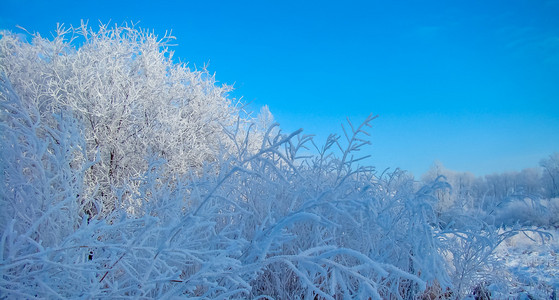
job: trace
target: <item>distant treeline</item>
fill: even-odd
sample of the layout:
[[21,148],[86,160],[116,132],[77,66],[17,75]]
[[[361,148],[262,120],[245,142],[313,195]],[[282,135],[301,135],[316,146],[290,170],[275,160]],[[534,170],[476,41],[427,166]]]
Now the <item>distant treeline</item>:
[[539,166],[525,169],[519,172],[508,172],[476,177],[472,173],[454,171],[447,169],[439,162],[434,163],[430,170],[421,177],[421,183],[430,182],[438,178],[442,178],[450,184],[449,188],[437,190],[437,211],[443,214],[458,210],[487,214],[487,218],[495,218],[495,221],[507,224],[518,222],[534,225],[557,226],[559,222],[559,185],[559,153],[556,152],[541,160]]

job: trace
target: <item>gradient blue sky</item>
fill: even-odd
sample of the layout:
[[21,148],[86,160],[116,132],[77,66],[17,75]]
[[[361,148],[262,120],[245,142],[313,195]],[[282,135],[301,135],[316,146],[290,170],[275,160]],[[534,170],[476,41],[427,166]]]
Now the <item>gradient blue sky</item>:
[[121,24],[126,21],[140,22],[139,27],[152,29],[161,35],[170,29],[177,38],[176,57],[198,67],[207,63],[219,82],[235,85],[234,95],[251,103],[254,112],[266,103],[285,132],[303,127],[307,133],[315,133],[321,143],[330,132],[341,133],[339,125],[348,116],[357,124],[370,113],[379,114],[371,133],[370,162],[379,168],[400,167],[420,176],[436,159],[452,170],[472,172],[477,175],[516,170],[537,165],[540,159],[559,149],[559,1],[517,0],[497,1],[343,1],[337,2],[267,1],[48,1],[3,0],[0,4],[0,28],[18,31],[15,25],[46,35],[55,30],[57,22],[78,25],[83,18],[95,26],[101,21]]

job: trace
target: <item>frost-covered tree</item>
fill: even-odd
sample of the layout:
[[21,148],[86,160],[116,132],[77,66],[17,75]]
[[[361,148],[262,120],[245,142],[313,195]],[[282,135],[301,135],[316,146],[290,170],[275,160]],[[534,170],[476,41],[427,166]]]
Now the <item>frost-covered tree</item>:
[[[3,31],[0,43],[0,70],[7,78],[26,109],[35,110],[46,124],[52,123],[52,114],[62,111],[73,116],[81,124],[86,144],[86,159],[96,161],[85,174],[87,193],[92,196],[91,200],[101,206],[104,213],[113,210],[118,199],[114,189],[144,173],[147,167],[146,158],[152,156],[163,158],[168,162],[168,174],[180,175],[198,171],[205,162],[214,161],[217,156],[227,152],[231,145],[223,129],[243,122],[236,102],[226,96],[230,89],[227,85],[217,85],[213,75],[204,70],[192,70],[185,64],[173,63],[173,52],[166,47],[173,36],[165,35],[162,39],[147,31],[125,26],[110,27],[101,24],[98,31],[94,31],[83,23],[79,28],[64,29],[60,26],[52,39],[46,39],[35,33],[30,44],[16,34]],[[97,213],[94,208],[90,213]]]
[[423,183],[433,182],[440,177],[449,184],[449,188],[443,189],[437,191],[437,211],[441,213],[445,213],[455,209],[464,210],[470,210],[476,207],[475,187],[476,183],[476,179],[474,175],[468,172],[458,172],[448,169],[440,162],[436,161],[426,173],[421,178]]
[[540,161],[540,165],[544,170],[543,175],[545,188],[547,192],[549,198],[555,197],[559,197],[559,152],[555,152],[548,157]]

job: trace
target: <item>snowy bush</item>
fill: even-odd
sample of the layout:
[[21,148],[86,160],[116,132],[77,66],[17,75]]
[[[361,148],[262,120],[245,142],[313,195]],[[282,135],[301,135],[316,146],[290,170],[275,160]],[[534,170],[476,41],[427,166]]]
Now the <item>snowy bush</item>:
[[533,199],[525,197],[520,199],[512,199],[508,202],[503,204],[499,210],[495,212],[495,219],[497,224],[501,224],[509,226],[519,223],[528,226],[538,226],[548,228],[555,228],[559,227],[559,198],[543,199]]
[[[257,154],[246,151],[247,141],[239,143],[235,132],[230,132],[231,141],[241,151],[204,164],[198,173],[180,177],[166,177],[168,164],[160,158],[148,159],[146,172],[129,182],[138,193],[116,199],[131,202],[121,206],[135,209],[115,209],[102,220],[66,216],[66,220],[82,220],[63,233],[56,233],[57,239],[47,245],[42,241],[43,235],[26,237],[27,232],[16,229],[13,220],[25,206],[20,205],[5,215],[2,264],[2,290],[5,295],[25,297],[160,297],[183,296],[208,298],[283,297],[364,298],[402,297],[421,293],[430,281],[445,282],[444,266],[437,253],[436,244],[429,224],[432,217],[429,192],[413,193],[411,179],[398,173],[382,178],[373,177],[373,169],[354,166],[357,158],[353,156],[365,142],[359,138],[372,118],[359,127],[350,129],[344,148],[337,137],[331,136],[318,156],[300,157],[299,153],[311,140],[297,132],[286,136],[270,127]],[[80,181],[76,180],[77,187],[58,204],[52,203],[39,212],[38,222],[49,220],[50,212],[58,214],[76,205]],[[9,124],[17,119],[15,114],[6,114],[2,121]],[[17,173],[19,164],[13,164],[7,171]],[[332,154],[334,146],[343,150],[339,156]],[[120,195],[127,193],[125,186],[114,193]],[[28,154],[25,150],[14,149],[15,154]],[[64,163],[75,159],[67,157],[57,160]],[[74,170],[78,179],[84,167]],[[29,138],[40,139],[31,132]],[[2,201],[10,201],[6,194]],[[76,143],[80,137],[72,137]]]
[[[2,272],[2,294],[20,297],[28,297],[33,294],[25,294],[30,284],[38,288],[47,288],[51,283],[48,276],[59,272],[53,269],[56,260],[47,266],[32,263],[37,257],[40,261],[47,257],[61,255],[52,251],[62,245],[65,239],[77,230],[80,220],[80,205],[82,196],[84,167],[88,166],[85,161],[85,143],[80,133],[80,124],[65,110],[52,111],[49,124],[42,117],[37,107],[32,105],[25,105],[14,91],[7,77],[1,77],[0,82],[0,134],[2,141],[0,148],[0,173],[2,185],[0,192],[0,228],[2,232],[0,243],[0,257]],[[69,274],[59,274],[57,278],[64,281]],[[36,280],[25,275],[34,273],[38,275]],[[51,269],[44,273],[45,268]]]
[[[341,136],[331,134],[322,145],[300,131],[284,135],[265,106],[257,119],[250,118],[227,96],[228,86],[220,87],[207,71],[192,71],[182,64],[174,64],[165,43],[170,37],[159,39],[149,32],[127,27],[102,28],[96,33],[84,25],[74,30],[59,29],[52,41],[36,35],[31,44],[6,31],[0,41],[0,98],[1,154],[0,229],[0,290],[3,298],[180,298],[219,299],[404,299],[461,297],[484,286],[487,279],[497,281],[494,249],[506,238],[517,233],[517,229],[505,231],[473,217],[473,193],[464,193],[441,206],[441,196],[447,197],[451,186],[439,175],[418,186],[412,177],[399,170],[378,175],[373,167],[359,165],[365,157],[361,153],[374,117],[369,116],[359,127],[348,121]],[[456,204],[469,209],[451,218]],[[472,182],[465,176],[464,187]]]

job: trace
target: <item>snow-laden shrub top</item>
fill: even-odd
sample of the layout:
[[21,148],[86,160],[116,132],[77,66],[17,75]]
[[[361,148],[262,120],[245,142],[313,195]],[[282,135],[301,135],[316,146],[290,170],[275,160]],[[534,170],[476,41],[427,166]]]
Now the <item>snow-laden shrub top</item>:
[[231,145],[223,129],[237,124],[239,113],[236,103],[227,97],[229,86],[217,86],[214,77],[205,70],[193,71],[184,64],[174,63],[166,44],[173,38],[168,35],[160,39],[152,33],[128,27],[109,28],[102,25],[96,33],[84,25],[76,29],[59,29],[52,41],[35,34],[32,43],[27,43],[14,34],[4,31],[0,44],[0,61],[1,71],[7,78],[27,109],[37,109],[37,117],[51,125],[52,114],[68,113],[80,123],[86,150],[84,160],[97,162],[86,171],[86,194],[96,200],[102,211],[90,211],[90,213],[107,213],[115,208],[116,197],[111,189],[124,183],[128,178],[138,177],[147,170],[146,158],[154,155],[167,161],[169,174],[184,174],[197,171],[204,162],[215,161],[217,156],[227,152]]

